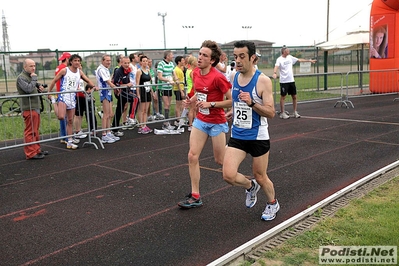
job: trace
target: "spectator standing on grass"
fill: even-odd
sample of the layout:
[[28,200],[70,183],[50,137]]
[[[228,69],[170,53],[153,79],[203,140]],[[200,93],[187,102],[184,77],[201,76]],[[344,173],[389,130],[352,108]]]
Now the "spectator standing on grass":
[[[275,192],[273,183],[268,177],[267,170],[269,155],[270,143],[267,118],[273,118],[275,115],[273,96],[272,83],[270,79],[258,70],[254,68],[254,63],[257,57],[254,43],[247,41],[239,41],[234,44],[234,56],[237,66],[237,73],[234,78],[232,90],[232,108],[226,115],[227,119],[232,121],[231,134],[225,154],[223,164],[223,180],[232,185],[246,188],[246,206],[251,209],[257,201],[257,193],[261,188],[266,195],[267,201],[266,207],[261,217],[262,220],[273,220],[280,208],[278,201],[275,198]],[[248,153],[252,156],[252,168],[254,179],[250,179],[244,175],[238,172],[239,166],[246,157]]]
[[113,143],[121,138],[112,134],[110,129],[112,120],[114,115],[113,110],[113,98],[112,96],[113,90],[116,86],[112,82],[109,69],[111,65],[111,56],[106,54],[102,56],[102,63],[98,67],[96,71],[96,78],[98,86],[100,90],[100,100],[102,104],[103,115],[102,118],[102,143]]
[[[75,113],[76,103],[76,92],[78,88],[80,80],[82,79],[90,85],[94,86],[90,79],[80,70],[82,58],[77,54],[73,54],[69,60],[69,66],[60,70],[58,74],[54,78],[51,83],[49,87],[49,92],[51,92],[57,81],[61,79],[61,85],[60,92],[57,103],[52,95],[48,95],[53,104],[54,111],[57,116],[59,120],[64,120],[67,116],[67,135],[72,136],[73,134],[73,121]],[[76,149],[79,147],[73,143],[73,138],[68,136],[67,149]]]
[[[20,104],[25,126],[24,133],[24,142],[27,143],[39,141],[40,113],[40,98],[37,94],[43,90],[43,86],[37,83],[36,65],[34,61],[30,59],[25,59],[22,71],[17,78],[16,84],[19,95],[24,95],[33,94],[29,97],[21,97]],[[26,159],[42,159],[49,153],[46,151],[42,151],[39,143],[24,146],[24,151]]]
[[134,125],[138,123],[136,117],[139,105],[140,104],[139,99],[137,96],[136,78],[136,74],[138,69],[139,63],[139,59],[136,53],[129,54],[130,64],[129,66],[131,71],[129,77],[130,77],[130,81],[133,85],[131,89],[131,92],[136,96],[132,98],[131,99],[127,120],[128,125]]
[[191,191],[182,201],[178,203],[178,206],[185,209],[199,207],[203,205],[200,195],[200,174],[199,157],[209,137],[211,137],[215,162],[222,165],[224,156],[226,143],[226,134],[229,130],[224,109],[231,107],[232,102],[231,97],[231,84],[227,81],[226,77],[215,68],[219,61],[221,51],[216,42],[208,40],[202,43],[198,57],[198,67],[194,69],[194,86],[196,93],[193,97],[184,101],[185,107],[189,107],[192,103],[196,103],[198,110],[197,116],[194,120],[192,130],[190,134],[188,158],[189,168],[189,172],[191,183]]
[[[193,71],[197,66],[198,65],[197,58],[194,56],[190,56],[188,59],[187,63],[188,67],[186,73],[187,94],[188,98],[192,98],[195,94],[195,90],[193,84]],[[192,131],[192,124],[194,119],[196,115],[197,109],[194,101],[188,108],[189,108],[188,119],[188,131]]]
[[[185,84],[184,73],[183,71],[185,67],[185,60],[183,56],[177,56],[175,59],[176,66],[175,66],[174,70],[175,84],[173,85],[173,89],[175,96],[175,114],[176,118],[181,117],[182,111],[182,100],[185,99],[185,90],[184,92]],[[179,120],[177,120],[175,124],[177,127],[179,124]]]
[[160,116],[156,116],[156,120],[161,120],[165,119],[165,116],[163,114],[163,101],[162,86],[160,85],[161,83],[158,78],[157,68],[160,61],[157,61],[154,66],[155,76],[156,92],[158,100],[158,108]]
[[[160,120],[164,119],[164,117],[160,112],[161,107],[162,109],[162,105],[160,108],[159,102],[160,96],[159,98],[159,93],[158,86],[154,85],[152,86],[151,86],[152,106],[152,111],[153,115],[151,115],[151,107],[149,108],[148,115],[151,120]],[[151,80],[152,84],[157,84],[157,76],[152,66],[152,59],[148,57],[148,66],[151,77]],[[155,68],[157,67],[156,65]]]
[[[162,88],[162,98],[164,109],[164,115],[166,120],[168,120],[172,97],[172,88],[175,82],[176,78],[173,73],[174,67],[173,61],[174,55],[171,50],[166,50],[164,53],[164,59],[158,63],[157,72],[158,82],[162,85],[161,90]],[[174,129],[174,127],[170,125],[170,121],[166,121],[163,125],[163,129]]]
[[277,58],[274,69],[273,78],[276,79],[277,75],[277,70],[279,70],[280,76],[280,96],[281,94],[280,101],[280,118],[285,119],[290,118],[289,113],[285,111],[284,107],[286,95],[288,94],[292,96],[293,110],[293,114],[295,118],[301,118],[297,110],[297,89],[295,83],[293,72],[293,65],[297,62],[308,62],[315,63],[317,60],[308,59],[310,60],[304,59],[299,59],[290,55],[290,50],[284,45],[281,49],[281,56]]
[[138,134],[147,134],[153,131],[146,125],[148,116],[148,110],[150,106],[152,100],[151,93],[151,76],[148,67],[148,59],[146,55],[140,56],[141,68],[137,70],[136,77],[136,84],[140,86],[137,89],[137,95],[140,101],[138,115],[140,126],[138,130]]
[[112,127],[116,129],[112,129],[114,136],[118,137],[123,136],[123,132],[119,131],[118,128],[120,126],[121,118],[123,122],[123,112],[125,107],[133,96],[134,96],[131,88],[133,85],[130,80],[130,71],[131,73],[130,64],[130,60],[127,56],[120,59],[121,64],[119,68],[115,69],[112,82],[114,84],[118,87],[123,87],[115,90],[115,96],[117,100],[117,104],[115,112],[115,116],[113,118]]

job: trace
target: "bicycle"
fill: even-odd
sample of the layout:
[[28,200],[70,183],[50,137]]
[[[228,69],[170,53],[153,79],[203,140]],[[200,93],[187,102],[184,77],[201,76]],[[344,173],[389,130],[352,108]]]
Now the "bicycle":
[[[5,98],[0,104],[0,114],[4,116],[8,116],[17,115],[21,113],[21,110],[18,99],[10,98]],[[4,96],[3,94],[2,96]]]
[[[3,100],[0,104],[0,114],[3,116],[9,116],[18,115],[21,113],[20,102],[19,104],[19,99],[12,98],[8,98]],[[40,112],[43,113],[50,113],[52,110],[52,104],[50,100],[45,96],[40,96],[40,101],[41,105]]]

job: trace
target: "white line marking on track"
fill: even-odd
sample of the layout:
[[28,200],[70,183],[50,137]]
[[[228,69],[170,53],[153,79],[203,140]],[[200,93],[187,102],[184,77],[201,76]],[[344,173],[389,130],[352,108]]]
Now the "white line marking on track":
[[335,118],[316,117],[307,116],[301,116],[301,118],[315,119],[324,120],[344,121],[351,122],[365,123],[376,124],[394,125],[395,125],[399,126],[399,123],[389,122],[374,121],[364,120],[349,119]]

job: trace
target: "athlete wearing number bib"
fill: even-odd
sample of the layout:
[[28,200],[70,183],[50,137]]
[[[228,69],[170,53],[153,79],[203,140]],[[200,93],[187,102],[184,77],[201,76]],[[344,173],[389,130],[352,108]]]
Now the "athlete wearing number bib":
[[262,105],[262,100],[257,93],[256,86],[259,76],[262,73],[257,69],[250,82],[244,87],[240,86],[238,83],[238,78],[239,72],[237,72],[234,79],[232,92],[233,106],[233,120],[231,133],[231,137],[234,138],[244,140],[269,140],[268,125],[267,118],[260,115],[256,112],[244,102],[240,101],[239,97],[238,97],[240,90],[244,92],[249,92],[252,98],[257,104]]
[[67,66],[66,70],[66,74],[61,78],[61,83],[60,92],[66,92],[61,94],[60,93],[58,101],[61,102],[65,103],[66,107],[67,110],[74,109],[76,106],[76,93],[70,91],[75,91],[78,89],[80,80],[81,78],[80,70],[78,68],[77,72],[72,72]]
[[[231,85],[219,71],[212,67],[207,75],[201,75],[199,67],[193,70],[194,84],[196,92],[197,101],[212,102],[221,101],[224,99],[224,95],[229,91]],[[216,107],[217,108],[199,108],[197,115],[193,123],[193,127],[197,128],[206,133],[211,137],[219,135],[222,132],[227,133],[229,129],[225,115],[224,109]]]
[[150,102],[152,101],[151,92],[151,77],[148,70],[147,71],[141,70],[141,73],[139,85],[143,85],[145,86],[139,87],[140,102],[142,103],[145,102]]
[[[256,47],[253,41],[239,41],[234,43],[234,57],[236,61],[237,73],[234,77],[232,92],[232,104],[233,108],[227,113],[227,117],[232,118],[231,136],[224,154],[223,167],[223,179],[228,183],[234,186],[245,188],[245,206],[250,209],[256,204],[258,191],[262,191],[265,195],[267,200],[265,209],[262,213],[261,219],[267,221],[273,220],[280,208],[280,206],[275,196],[275,192],[273,183],[269,178],[267,172],[269,158],[270,142],[269,138],[267,118],[273,118],[275,115],[272,84],[270,78],[263,74],[254,67],[256,60]],[[240,166],[244,161],[248,154],[252,155],[252,172],[250,176],[239,171]]]

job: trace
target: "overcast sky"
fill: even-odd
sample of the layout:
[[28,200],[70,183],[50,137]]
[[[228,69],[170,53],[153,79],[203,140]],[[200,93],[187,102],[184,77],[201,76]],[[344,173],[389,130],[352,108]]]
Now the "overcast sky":
[[[260,40],[273,42],[275,46],[287,45],[291,46],[310,45],[326,41],[327,31],[327,0],[261,0],[239,1],[212,0],[190,1],[161,0],[139,1],[109,1],[101,0],[93,1],[73,0],[57,2],[46,0],[31,1],[23,0],[10,0],[1,2],[0,6],[8,25],[8,34],[11,51],[26,51],[44,48],[64,50],[97,50],[127,48],[131,49],[164,48],[162,16],[158,16],[158,12],[165,13],[166,48],[199,47],[203,40],[208,39],[223,43],[241,39]],[[372,0],[330,0],[329,40],[333,40],[361,27],[365,29],[369,29],[369,19]],[[194,26],[194,28],[183,28],[183,26]],[[251,26],[244,30],[242,26]],[[4,46],[2,37],[0,46]]]

